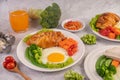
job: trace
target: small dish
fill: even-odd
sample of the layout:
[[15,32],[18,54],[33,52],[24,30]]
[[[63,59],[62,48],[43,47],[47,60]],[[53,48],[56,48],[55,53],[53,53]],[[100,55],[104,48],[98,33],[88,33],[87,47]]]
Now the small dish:
[[[85,24],[83,20],[82,19],[72,18],[71,19],[67,19],[63,21],[61,25],[63,29],[64,29],[71,32],[76,32],[81,31],[85,28]],[[80,24],[80,25],[79,29],[75,30],[72,30],[65,28],[65,24],[69,23],[67,22],[79,22]]]

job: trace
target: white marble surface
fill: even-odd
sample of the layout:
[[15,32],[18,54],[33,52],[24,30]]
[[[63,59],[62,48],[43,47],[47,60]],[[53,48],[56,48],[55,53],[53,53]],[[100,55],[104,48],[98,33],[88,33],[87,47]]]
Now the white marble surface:
[[[80,37],[87,33],[92,33],[92,31],[90,29],[88,24],[91,18],[97,14],[105,12],[113,12],[119,15],[120,15],[120,1],[118,0],[8,0],[8,2],[9,6],[7,6],[3,0],[0,0],[0,31],[4,32],[5,33],[11,33],[16,37],[16,41],[12,48],[11,54],[10,52],[9,54],[3,53],[5,54],[0,54],[0,80],[23,80],[23,78],[19,75],[15,73],[12,73],[7,71],[2,67],[2,63],[5,56],[10,55],[14,56],[18,63],[21,70],[22,71],[26,74],[31,77],[32,80],[64,80],[64,74],[67,70],[72,69],[73,69],[78,72],[84,75],[85,76],[85,80],[89,80],[86,75],[84,71],[84,60],[85,56],[91,52],[93,50],[100,47],[110,45],[119,45],[120,43],[116,42],[113,42],[102,39],[98,37],[97,38],[97,44],[95,45],[85,45],[86,49],[85,54],[83,58],[79,63],[68,69],[62,71],[50,73],[46,73],[38,71],[33,70],[27,67],[21,63],[18,59],[16,55],[16,48],[19,42],[22,38],[24,36],[27,34],[40,29],[41,27],[41,26],[35,23],[31,23],[30,27],[28,31],[24,33],[17,33],[13,32],[10,26],[8,16],[8,7],[18,7],[16,6],[30,8],[30,7],[37,8],[44,8],[54,2],[58,3],[60,5],[62,12],[62,16],[60,22],[61,23],[64,19],[71,18],[77,18],[75,17],[83,18],[85,22],[86,26],[86,28],[82,31],[74,34],[78,35]],[[57,27],[60,28],[61,28],[61,26]]]

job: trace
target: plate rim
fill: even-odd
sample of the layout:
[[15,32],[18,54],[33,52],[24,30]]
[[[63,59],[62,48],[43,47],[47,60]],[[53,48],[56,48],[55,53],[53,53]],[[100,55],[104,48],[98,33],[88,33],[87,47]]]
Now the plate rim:
[[[28,68],[39,71],[46,72],[52,72],[59,71],[70,68],[71,67],[78,63],[82,58],[84,56],[85,52],[85,46],[83,42],[81,41],[83,40],[78,40],[81,42],[82,50],[81,56],[78,58],[80,59],[78,59],[73,63],[65,67],[57,69],[52,69],[50,70],[46,69],[45,71],[45,68],[41,68],[41,71],[40,69],[36,69],[32,67],[29,66],[31,65],[28,66],[24,63],[26,62],[23,62],[20,58],[18,54],[18,49],[19,45],[23,42],[24,37],[26,37],[26,35],[33,34],[39,31],[38,29],[37,31],[35,31],[25,35],[19,42],[17,46],[17,56],[21,63],[28,67]],[[51,30],[59,31],[68,32],[66,33],[71,34],[77,37],[78,39],[79,37],[78,36],[68,31],[60,29],[53,29]],[[34,66],[36,65],[30,64]],[[39,68],[40,68],[40,67],[39,66]],[[43,70],[42,71],[42,69],[43,69]]]
[[[89,61],[89,57],[94,53],[99,50],[101,50],[101,52],[104,52],[104,48],[106,50],[107,49],[115,47],[120,47],[119,45],[107,45],[109,46],[105,46],[101,48],[96,48],[96,49],[91,51],[86,57],[84,61],[84,69],[86,74],[90,80],[93,80],[94,79],[93,75],[92,77],[90,72],[89,74],[90,71],[88,70],[86,65],[89,63],[86,61]],[[96,80],[100,80],[101,79],[97,79],[97,76],[96,78],[95,76]],[[100,53],[95,53],[98,55]],[[100,77],[98,74],[97,75]],[[101,53],[101,55],[102,55],[102,54]],[[93,74],[94,74],[94,73],[93,72]]]

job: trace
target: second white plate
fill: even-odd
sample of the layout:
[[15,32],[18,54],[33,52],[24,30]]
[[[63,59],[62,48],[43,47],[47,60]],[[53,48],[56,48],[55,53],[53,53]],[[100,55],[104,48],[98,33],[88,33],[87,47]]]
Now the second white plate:
[[99,57],[102,56],[105,51],[106,50],[110,48],[117,47],[119,46],[113,45],[110,46],[108,46],[96,49],[97,50],[94,50],[90,53],[88,55],[85,60],[84,64],[84,68],[86,73],[90,80],[103,80],[97,73],[95,67],[96,62]]

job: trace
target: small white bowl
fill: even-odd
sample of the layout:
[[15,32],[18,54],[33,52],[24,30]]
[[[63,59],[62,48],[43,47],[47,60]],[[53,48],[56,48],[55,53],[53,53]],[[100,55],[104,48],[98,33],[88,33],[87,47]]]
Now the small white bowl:
[[[83,20],[82,19],[72,18],[71,19],[67,19],[63,21],[61,25],[63,29],[64,29],[71,32],[76,32],[81,31],[85,28],[85,24]],[[70,21],[77,21],[81,23],[82,24],[82,28],[81,28],[77,30],[70,30],[64,27],[64,24]]]

